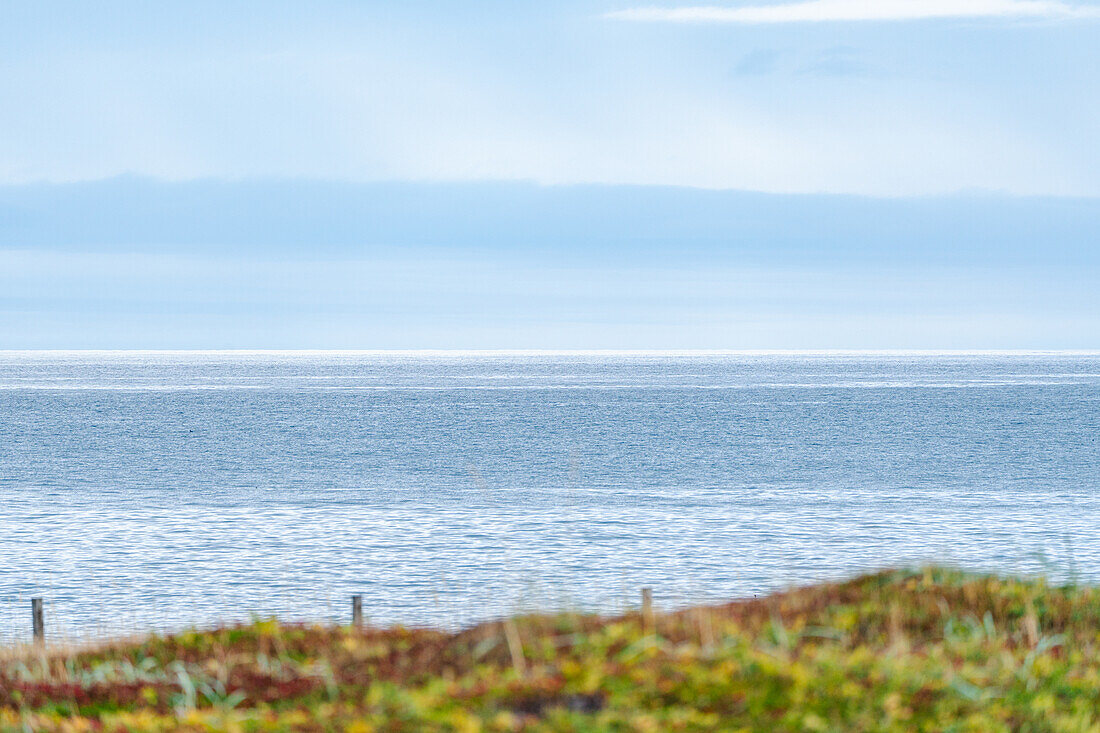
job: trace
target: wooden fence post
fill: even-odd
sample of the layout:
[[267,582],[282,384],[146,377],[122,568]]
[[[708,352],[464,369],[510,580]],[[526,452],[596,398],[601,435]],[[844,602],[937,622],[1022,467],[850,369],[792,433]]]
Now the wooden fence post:
[[654,633],[655,627],[654,618],[652,588],[646,587],[642,589],[642,612],[644,631],[647,635]]
[[363,623],[362,602],[362,595],[357,594],[352,596],[352,624],[357,627],[362,627]]
[[32,618],[33,638],[36,643],[40,643],[44,641],[45,633],[44,619],[43,598],[31,598],[32,612]]

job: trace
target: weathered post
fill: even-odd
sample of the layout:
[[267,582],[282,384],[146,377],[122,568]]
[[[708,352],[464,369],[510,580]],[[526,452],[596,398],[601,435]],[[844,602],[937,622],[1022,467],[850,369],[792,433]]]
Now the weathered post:
[[352,596],[352,624],[356,627],[362,627],[363,623],[362,604],[362,595],[357,594]]
[[644,631],[647,635],[652,634],[655,630],[652,590],[650,587],[642,588],[642,614]]
[[505,637],[513,663],[514,669],[518,677],[523,678],[526,674],[526,666],[525,657],[523,652],[522,641],[517,627],[513,618],[508,616],[503,623],[504,627]]
[[33,638],[36,644],[44,641],[45,633],[44,619],[43,598],[31,598],[32,612],[32,620]]

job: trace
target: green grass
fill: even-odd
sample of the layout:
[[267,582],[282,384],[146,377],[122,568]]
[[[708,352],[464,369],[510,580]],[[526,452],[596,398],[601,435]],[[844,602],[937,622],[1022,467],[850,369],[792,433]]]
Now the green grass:
[[611,619],[574,615],[521,617],[452,634],[430,630],[281,626],[272,621],[208,632],[191,632],[79,652],[13,656],[0,664],[0,730],[100,730],[597,731],[734,730],[775,731],[1100,731],[1100,594],[1097,590],[928,569],[870,575],[842,583],[809,587],[754,600],[646,617],[636,614]]

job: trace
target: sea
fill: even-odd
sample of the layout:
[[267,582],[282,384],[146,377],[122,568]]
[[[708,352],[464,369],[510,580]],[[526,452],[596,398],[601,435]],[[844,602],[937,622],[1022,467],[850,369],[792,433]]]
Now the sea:
[[30,598],[44,598],[48,638],[74,640],[233,623],[274,616],[297,622],[347,622],[353,593],[361,595],[368,623],[459,627],[514,612],[567,610],[617,613],[637,604],[641,587],[651,588],[658,607],[711,603],[882,569],[944,562],[973,571],[1045,575],[1058,582],[1100,582],[1100,353],[1030,352],[0,352],[0,642],[26,641],[31,631]]

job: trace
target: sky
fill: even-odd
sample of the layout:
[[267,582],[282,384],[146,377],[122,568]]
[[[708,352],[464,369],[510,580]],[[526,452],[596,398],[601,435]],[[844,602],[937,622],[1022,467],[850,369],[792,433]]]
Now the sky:
[[1100,241],[1100,3],[1064,0],[819,0],[706,4],[620,0],[333,2],[8,2],[0,4],[0,348],[1100,348],[1100,281],[1093,243]]

